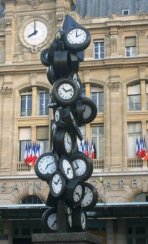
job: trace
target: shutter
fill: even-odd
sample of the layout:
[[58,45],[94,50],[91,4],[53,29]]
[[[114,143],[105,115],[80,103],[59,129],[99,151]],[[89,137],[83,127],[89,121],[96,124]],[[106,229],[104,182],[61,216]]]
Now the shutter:
[[20,142],[22,140],[31,140],[31,128],[19,128],[19,138]]
[[134,95],[142,93],[140,91],[140,84],[132,86],[128,86],[128,95]]
[[48,141],[49,137],[49,127],[48,126],[45,126],[41,127],[37,127],[37,132],[36,130],[37,136],[37,138],[35,139],[40,140],[46,140],[47,139]]

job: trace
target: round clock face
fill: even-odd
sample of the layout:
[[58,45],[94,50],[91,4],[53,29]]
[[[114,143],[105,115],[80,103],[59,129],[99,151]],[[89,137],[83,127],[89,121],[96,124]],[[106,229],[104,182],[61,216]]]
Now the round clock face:
[[73,198],[74,202],[79,202],[82,197],[83,192],[83,188],[82,185],[77,185],[73,193]]
[[69,133],[67,132],[65,132],[64,139],[64,145],[67,152],[68,153],[70,153],[72,149],[72,139]]
[[70,105],[75,102],[78,98],[80,94],[80,89],[77,84],[76,82],[71,79],[67,78],[63,78],[63,79],[56,80],[56,81],[53,86],[52,90],[52,94],[56,101],[61,105]]
[[43,180],[48,180],[51,175],[54,174],[57,169],[57,156],[56,158],[55,154],[51,153],[45,153],[41,155],[37,160],[34,168],[37,175],[37,176]]
[[38,20],[33,20],[33,21],[26,25],[26,27],[24,29],[24,34],[23,32],[24,40],[25,40],[27,44],[31,45],[36,46],[42,43],[46,40],[48,32],[47,27],[44,23]]
[[83,29],[74,29],[70,31],[67,36],[67,39],[70,44],[80,44],[85,42],[87,36],[86,33]]
[[53,231],[57,231],[57,219],[56,210],[53,208],[49,209],[47,209],[42,216],[41,222],[44,230],[46,232]]
[[83,27],[77,27],[79,28],[75,28],[66,33],[65,34],[64,43],[67,49],[74,51],[82,51],[88,47],[91,41],[91,39],[90,32],[86,29]]
[[73,168],[68,159],[69,158],[63,157],[60,159],[59,166],[61,171],[65,177],[69,180],[73,179],[74,177],[74,173]]
[[87,180],[91,175],[93,170],[93,164],[92,160],[83,153],[82,152],[78,152],[74,154],[70,157],[70,158],[72,165],[74,169],[75,174],[77,179],[83,180]]
[[70,84],[66,83],[65,84],[61,84],[58,89],[58,91],[57,91],[60,97],[65,100],[68,100],[72,98],[74,94],[74,89]]
[[51,193],[52,195],[56,197],[60,196],[63,192],[65,188],[65,182],[64,178],[60,172],[56,172],[58,173],[55,173],[52,177],[51,181],[49,182]]
[[81,207],[87,209],[93,208],[96,204],[98,199],[98,195],[97,190],[94,186],[87,182],[85,184],[85,188],[84,195],[83,199],[81,203]]

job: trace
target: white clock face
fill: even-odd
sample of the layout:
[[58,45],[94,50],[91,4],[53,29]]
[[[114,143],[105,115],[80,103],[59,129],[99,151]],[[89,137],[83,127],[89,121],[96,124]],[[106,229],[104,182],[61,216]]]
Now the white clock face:
[[61,192],[62,188],[62,180],[59,174],[55,174],[53,177],[52,182],[52,188],[55,194],[59,194]]
[[38,20],[35,20],[31,22],[25,27],[23,35],[24,35],[24,39],[27,43],[31,45],[36,46],[42,43],[46,40],[48,32],[46,25],[42,22]]
[[41,158],[38,164],[38,168],[41,173],[45,175],[46,174],[53,174],[57,169],[57,165],[56,165],[54,157],[49,155],[50,156],[45,156]]
[[87,206],[92,202],[93,198],[93,191],[92,193],[91,189],[86,186],[85,187],[84,197],[81,204],[81,207],[86,207]]
[[83,105],[83,118],[86,119],[90,117],[91,115],[91,111],[92,113],[90,106],[86,105]]
[[51,216],[50,214],[47,220],[47,224],[51,230],[56,231],[57,230],[57,226],[56,213],[52,213]]
[[67,41],[71,44],[83,44],[85,41],[87,37],[87,36],[84,30],[80,29],[74,29],[70,31],[67,36]]
[[72,164],[75,170],[75,172],[76,176],[80,176],[84,174],[85,174],[86,170],[86,165],[85,161],[80,159],[77,159],[73,161]]
[[62,163],[63,163],[63,168],[65,173],[68,178],[69,179],[73,179],[74,176],[72,167],[69,162],[65,159],[64,159]]
[[66,83],[62,84],[61,84],[58,89],[58,93],[60,97],[64,100],[68,100],[72,98],[74,94],[74,89],[70,84]]
[[67,152],[68,153],[70,153],[72,149],[72,141],[71,137],[68,132],[66,132],[64,138],[64,145]]
[[73,199],[76,203],[77,202],[81,199],[83,191],[83,189],[81,185],[77,185],[73,193]]

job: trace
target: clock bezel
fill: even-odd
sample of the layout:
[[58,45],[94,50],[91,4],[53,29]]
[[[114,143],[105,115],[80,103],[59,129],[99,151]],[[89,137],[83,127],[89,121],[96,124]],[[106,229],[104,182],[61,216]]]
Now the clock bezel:
[[[47,22],[44,18],[40,17],[32,16],[30,19],[30,17],[24,20],[24,21],[21,25],[21,27],[18,33],[19,40],[20,40],[24,47],[31,48],[40,48],[44,46],[44,45],[50,41],[50,37],[52,33],[52,24],[50,25],[49,23],[47,26]],[[35,19],[35,21],[39,21],[41,22],[46,26],[47,30],[47,35],[45,39],[45,40],[40,43],[36,45],[37,44],[31,44],[26,41],[24,37],[24,31],[28,24],[32,23]]]

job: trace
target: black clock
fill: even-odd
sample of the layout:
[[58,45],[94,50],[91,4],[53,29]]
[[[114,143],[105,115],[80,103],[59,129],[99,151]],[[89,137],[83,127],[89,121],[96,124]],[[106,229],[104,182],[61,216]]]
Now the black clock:
[[84,183],[85,186],[85,190],[83,199],[81,203],[81,207],[85,209],[89,209],[94,208],[98,200],[98,195],[97,190],[94,186],[87,182]]
[[70,206],[73,207],[79,206],[83,198],[84,194],[84,182],[83,182],[79,180],[74,179],[72,180],[71,180],[67,183],[65,193],[64,192],[65,199]]
[[57,231],[57,218],[56,209],[54,208],[50,208],[52,209],[47,209],[43,214],[41,219],[41,223],[44,231],[47,232],[53,232]]
[[67,180],[69,180],[73,179],[75,175],[74,172],[73,166],[72,166],[68,157],[64,156],[63,155],[60,159],[59,164],[60,173],[61,171],[62,173]]
[[50,152],[46,152],[48,153],[44,153],[40,156],[39,157],[36,161],[36,163],[34,167],[35,172],[37,176],[41,179],[46,181],[49,180],[49,179],[56,171],[58,167],[58,158],[57,154],[54,154]]
[[56,79],[56,76],[55,71],[53,65],[51,65],[47,68],[46,73],[47,77],[50,84],[53,85]]
[[76,52],[81,51],[87,48],[89,45],[91,41],[91,36],[89,31],[83,27],[79,26],[81,27],[74,28],[67,32],[66,31],[64,37],[64,41],[65,47],[69,50],[74,51]]
[[59,172],[57,171],[51,178],[49,182],[50,190],[51,195],[57,198],[58,197],[62,195],[65,189],[66,183],[65,179],[61,172]]
[[52,95],[57,102],[58,103],[61,105],[66,106],[70,105],[76,102],[80,95],[80,89],[77,84],[76,82],[69,78],[63,78],[56,80],[56,81],[53,86],[52,91]]
[[77,149],[76,137],[67,130],[63,128],[59,127],[57,127],[53,133],[53,147],[56,152],[61,155],[62,154],[66,154],[68,155],[75,152]]
[[97,109],[96,105],[91,99],[86,97],[82,97],[79,101],[79,103],[77,103],[77,107],[76,108],[77,110],[78,124],[80,126],[84,125],[93,121],[95,118],[97,114]]
[[78,208],[73,209],[72,216],[72,225],[75,231],[81,232],[82,231],[86,231],[87,225],[87,217],[85,212],[82,208],[78,207]]
[[71,131],[72,131],[77,135],[80,140],[83,140],[83,137],[81,132],[77,124],[77,122],[71,110],[71,107],[67,107],[63,109],[63,119],[66,125],[66,127],[69,127]]
[[93,171],[93,164],[92,160],[88,157],[82,152],[77,152],[71,156],[70,159],[74,169],[75,173],[77,179],[84,180],[84,181],[88,179],[91,175]]

